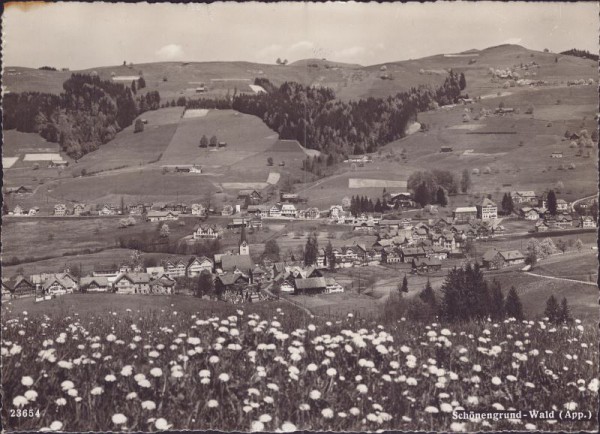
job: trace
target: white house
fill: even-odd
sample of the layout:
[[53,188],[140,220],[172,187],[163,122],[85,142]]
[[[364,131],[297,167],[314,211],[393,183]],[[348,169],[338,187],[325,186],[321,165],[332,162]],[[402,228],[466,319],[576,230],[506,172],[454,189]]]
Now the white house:
[[194,215],[201,216],[205,216],[206,214],[206,210],[204,206],[200,204],[192,204],[191,207],[191,214]]
[[199,224],[194,227],[193,238],[194,240],[205,239],[215,239],[219,238],[219,232],[217,228],[213,225],[201,225]]
[[150,279],[147,273],[122,273],[117,277],[113,283],[113,286],[117,294],[148,294],[150,291]]
[[179,212],[173,211],[149,211],[146,216],[146,220],[151,222],[164,221],[173,221],[179,219]]
[[195,277],[200,275],[203,271],[207,271],[211,274],[213,267],[213,262],[209,258],[203,257],[192,257],[188,263],[187,267],[186,272],[187,277]]
[[295,205],[288,203],[282,205],[281,210],[281,216],[284,217],[288,217],[295,218],[297,215],[297,211]]
[[56,204],[54,207],[54,215],[57,216],[62,216],[66,215],[67,209],[65,204]]
[[270,208],[269,212],[269,216],[272,217],[281,217],[282,215],[282,209],[281,205],[274,205]]
[[482,202],[477,206],[477,217],[482,220],[493,220],[497,219],[497,205],[493,201],[488,198],[484,198]]

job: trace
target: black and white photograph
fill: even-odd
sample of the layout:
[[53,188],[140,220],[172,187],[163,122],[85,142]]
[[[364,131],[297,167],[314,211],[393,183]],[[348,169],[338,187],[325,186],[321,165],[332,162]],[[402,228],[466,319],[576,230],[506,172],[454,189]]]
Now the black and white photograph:
[[155,432],[159,431],[284,432],[500,432],[598,432],[599,346],[598,236],[599,2],[287,2],[140,3],[6,2],[2,13],[1,422],[3,432]]

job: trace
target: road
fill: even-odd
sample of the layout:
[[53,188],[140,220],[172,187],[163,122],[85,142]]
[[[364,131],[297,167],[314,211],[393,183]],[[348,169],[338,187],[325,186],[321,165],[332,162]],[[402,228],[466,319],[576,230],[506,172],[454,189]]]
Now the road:
[[526,272],[524,273],[535,277],[540,277],[548,279],[555,280],[584,284],[587,285],[596,286],[598,285],[594,282],[590,282],[572,279],[563,278],[544,275],[530,272]]

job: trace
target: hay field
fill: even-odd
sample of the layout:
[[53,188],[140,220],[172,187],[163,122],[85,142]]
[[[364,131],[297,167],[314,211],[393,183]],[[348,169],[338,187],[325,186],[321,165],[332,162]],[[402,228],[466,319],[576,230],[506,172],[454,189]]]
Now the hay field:
[[[228,166],[264,151],[274,143],[274,138],[268,138],[274,134],[259,118],[239,113],[232,110],[210,110],[206,116],[181,120],[172,139],[161,160],[161,164],[199,164],[203,166],[214,167]],[[215,135],[219,141],[226,142],[228,147],[222,148],[199,148],[199,141],[203,134],[209,138]]]
[[386,188],[407,189],[407,181],[396,181],[377,179],[351,178],[348,181],[348,187],[352,189],[361,188]]

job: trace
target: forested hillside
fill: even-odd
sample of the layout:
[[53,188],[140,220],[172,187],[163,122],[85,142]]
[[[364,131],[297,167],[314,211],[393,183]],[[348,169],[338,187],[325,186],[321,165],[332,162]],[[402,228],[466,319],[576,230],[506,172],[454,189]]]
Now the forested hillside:
[[133,81],[131,87],[105,80],[93,75],[73,74],[63,85],[64,92],[59,95],[38,92],[10,93],[4,96],[3,109],[4,130],[15,129],[21,132],[36,132],[50,142],[58,142],[66,153],[73,158],[78,158],[97,149],[101,145],[113,139],[117,132],[130,125],[139,113],[160,108],[160,95],[156,91],[137,96],[137,87],[144,87],[143,79]]

